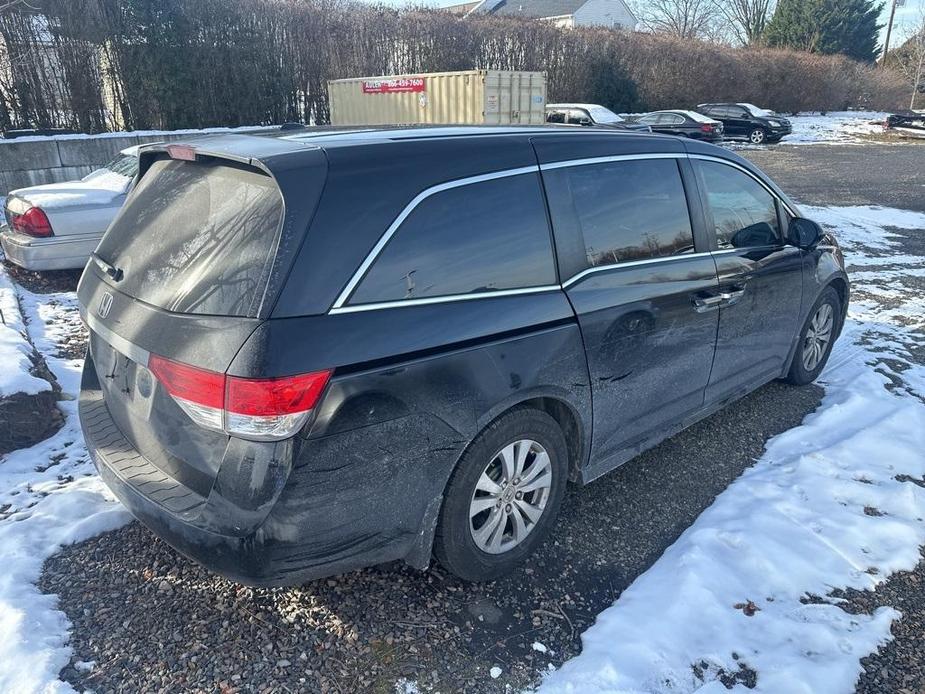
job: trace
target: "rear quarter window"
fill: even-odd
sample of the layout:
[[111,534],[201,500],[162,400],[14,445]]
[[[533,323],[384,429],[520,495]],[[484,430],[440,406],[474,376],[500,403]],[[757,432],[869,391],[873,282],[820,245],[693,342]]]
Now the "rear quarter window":
[[550,235],[538,174],[530,173],[498,178],[459,186],[430,195],[417,205],[397,229],[350,297],[349,304],[354,305],[472,294],[555,284],[556,276]]
[[99,257],[124,271],[118,289],[148,304],[174,312],[217,315],[251,316],[256,314],[263,295],[278,243],[283,207],[281,194],[274,180],[263,172],[236,164],[158,160],[152,164],[105,235],[97,251]]

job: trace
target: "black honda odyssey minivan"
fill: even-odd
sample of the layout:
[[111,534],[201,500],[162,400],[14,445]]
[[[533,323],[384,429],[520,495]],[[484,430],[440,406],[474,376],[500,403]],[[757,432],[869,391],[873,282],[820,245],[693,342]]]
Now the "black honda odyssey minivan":
[[586,484],[662,440],[773,379],[807,384],[820,373],[843,323],[850,289],[838,245],[754,166],[729,151],[677,138],[586,129],[453,127],[338,131],[287,131],[271,136],[225,135],[143,149],[136,186],[82,275],[78,295],[91,338],[79,402],[86,443],[104,480],[135,516],[179,551],[236,581],[259,585],[291,584],[392,559],[425,568],[433,556],[461,578],[485,581],[506,572],[542,544],[554,524],[568,482]]

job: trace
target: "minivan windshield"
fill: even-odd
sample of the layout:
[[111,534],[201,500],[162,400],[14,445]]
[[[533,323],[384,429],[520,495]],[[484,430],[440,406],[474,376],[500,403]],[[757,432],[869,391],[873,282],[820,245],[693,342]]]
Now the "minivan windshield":
[[97,253],[101,259],[122,270],[123,276],[117,285],[118,290],[154,306],[174,312],[217,315],[254,316],[258,310],[277,249],[283,205],[281,195],[273,179],[261,171],[231,162],[189,162],[164,159],[154,162],[142,178],[100,243]]

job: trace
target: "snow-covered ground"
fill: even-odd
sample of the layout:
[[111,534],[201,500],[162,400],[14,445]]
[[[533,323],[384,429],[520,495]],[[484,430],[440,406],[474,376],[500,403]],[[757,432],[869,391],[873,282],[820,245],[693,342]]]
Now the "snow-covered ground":
[[864,136],[884,133],[883,124],[888,114],[884,112],[871,112],[852,111],[848,112],[835,112],[824,115],[812,114],[801,114],[790,118],[793,132],[784,138],[783,143],[790,144],[859,144],[864,142]]
[[[70,691],[70,687],[57,679],[59,671],[69,663],[71,652],[67,645],[70,624],[64,614],[56,609],[56,596],[42,594],[36,586],[44,560],[65,544],[80,541],[128,522],[128,513],[112,498],[96,474],[83,443],[75,401],[79,389],[81,360],[61,356],[63,347],[81,331],[74,293],[36,295],[17,287],[25,319],[25,329],[61,385],[64,399],[59,405],[65,417],[65,424],[54,436],[35,446],[0,457],[0,634],[0,692],[18,693]],[[0,375],[17,367],[0,354]],[[10,283],[0,266],[0,291]]]
[[31,375],[32,363],[30,357],[34,351],[25,336],[25,325],[14,286],[5,273],[0,270],[0,398],[17,393],[33,394],[50,390],[49,382]]
[[[808,216],[836,229],[851,264],[854,296],[844,333],[821,380],[826,392],[821,408],[799,426],[769,441],[765,455],[717,499],[658,561],[632,584],[583,636],[584,652],[544,679],[541,689],[547,692],[725,692],[719,677],[755,678],[757,692],[850,692],[860,671],[860,658],[888,639],[897,611],[885,607],[870,615],[848,615],[828,596],[835,588],[873,588],[895,571],[914,567],[925,539],[925,489],[903,479],[925,477],[925,369],[913,362],[909,348],[921,345],[925,319],[925,299],[903,285],[902,278],[925,275],[925,259],[900,253],[892,228],[925,230],[924,214],[872,207],[804,208]],[[45,358],[64,391],[65,426],[47,442],[0,458],[0,677],[0,692],[68,691],[56,676],[69,661],[68,622],[52,595],[43,595],[36,587],[43,561],[61,546],[124,524],[129,518],[96,477],[82,442],[74,399],[79,387],[80,360],[68,357],[62,348],[81,334],[74,294],[35,294],[16,287],[23,315],[18,324]],[[0,288],[13,289],[0,268]],[[417,691],[413,682],[403,681],[404,691]]]
[[854,295],[845,329],[820,380],[826,391],[821,407],[800,426],[770,440],[762,458],[727,488],[679,539],[605,611],[583,635],[583,652],[545,679],[540,692],[726,692],[720,677],[738,678],[735,689],[746,691],[744,682],[755,676],[755,692],[851,692],[861,670],[860,659],[890,638],[890,624],[900,613],[884,607],[870,615],[846,613],[829,594],[836,588],[873,589],[895,571],[912,569],[920,559],[919,547],[925,543],[925,489],[905,479],[925,477],[925,369],[911,361],[908,348],[924,341],[925,297],[902,284],[902,275],[925,275],[925,259],[898,254],[889,226],[925,232],[925,214],[872,207],[803,208],[806,215],[838,230],[850,264],[861,269],[852,274]]

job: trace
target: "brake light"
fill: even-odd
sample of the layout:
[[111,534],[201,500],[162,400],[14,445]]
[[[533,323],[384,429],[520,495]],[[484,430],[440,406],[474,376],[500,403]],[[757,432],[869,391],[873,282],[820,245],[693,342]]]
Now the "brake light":
[[30,207],[20,214],[10,214],[10,226],[14,231],[35,237],[50,237],[54,235],[50,222],[45,212],[40,207]]
[[711,124],[701,124],[700,129],[704,132],[708,133],[713,132],[714,128],[715,127]]
[[186,365],[152,354],[147,367],[182,409],[199,425],[246,438],[258,440],[281,440],[294,435],[303,426],[318,403],[331,374],[329,370],[272,379],[252,379],[230,376]]

